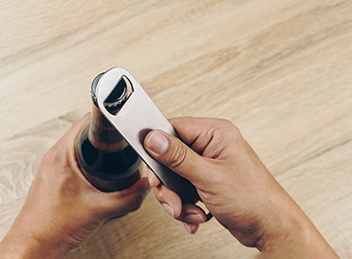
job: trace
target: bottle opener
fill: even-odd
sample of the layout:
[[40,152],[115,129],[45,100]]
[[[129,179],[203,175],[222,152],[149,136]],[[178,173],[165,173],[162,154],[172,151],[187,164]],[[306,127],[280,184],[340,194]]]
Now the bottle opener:
[[[162,130],[176,137],[179,137],[172,126],[140,85],[129,72],[122,68],[112,68],[102,75],[98,83],[96,101],[100,110],[108,120],[133,148],[147,165],[157,176],[164,185],[179,195],[183,204],[190,203],[194,204],[200,200],[195,187],[186,179],[175,173],[165,166],[153,159],[144,148],[143,143],[144,139],[148,132],[155,129]],[[106,102],[113,93],[122,94],[120,108],[116,114],[109,111]],[[118,89],[121,82],[125,89]]]

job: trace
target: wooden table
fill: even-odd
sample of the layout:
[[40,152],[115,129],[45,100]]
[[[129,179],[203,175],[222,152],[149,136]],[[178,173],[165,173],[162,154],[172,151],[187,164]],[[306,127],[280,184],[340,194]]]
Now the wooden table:
[[[120,66],[127,68],[143,86],[167,117],[184,116],[223,117],[235,123],[274,175],[311,218],[321,232],[342,258],[352,257],[352,42],[352,2],[343,0],[225,1],[57,1],[14,1],[0,2],[0,115],[1,119],[0,142],[0,239],[5,235],[21,207],[42,155],[74,122],[90,110],[90,82],[97,74],[111,67]],[[259,253],[254,249],[243,247],[224,229],[214,219],[203,225],[195,236],[188,235],[180,222],[172,220],[150,193],[139,211],[106,223],[81,247],[71,254],[70,258],[253,258]]]

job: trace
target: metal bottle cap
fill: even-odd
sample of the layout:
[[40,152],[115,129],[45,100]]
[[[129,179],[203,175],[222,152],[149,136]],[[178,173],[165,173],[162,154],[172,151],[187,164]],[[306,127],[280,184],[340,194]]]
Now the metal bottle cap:
[[[128,96],[128,86],[125,79],[123,77],[117,82],[116,86],[105,101],[104,105],[109,112],[113,113],[118,111],[123,103],[127,100]],[[94,78],[91,85],[91,94],[94,105],[98,107],[97,102],[97,87],[101,78],[105,73],[101,73]]]
[[[105,117],[101,112],[97,102],[97,92],[98,86],[102,78],[105,73],[101,73],[94,78],[91,85],[91,95],[94,106],[92,112],[92,119],[90,124],[89,137],[90,142],[92,143],[94,147],[105,152],[115,152],[124,149],[128,145],[121,135],[111,124]],[[128,86],[123,78],[116,83],[115,88],[108,97],[104,103],[104,108],[112,114],[116,114],[120,110],[128,96],[127,94],[128,90]]]

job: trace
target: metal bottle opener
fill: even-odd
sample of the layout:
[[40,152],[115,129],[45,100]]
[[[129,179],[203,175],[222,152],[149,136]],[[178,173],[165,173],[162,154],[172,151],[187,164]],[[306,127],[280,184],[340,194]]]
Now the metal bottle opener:
[[[101,112],[120,133],[132,147],[166,187],[177,193],[180,197],[183,203],[190,203],[194,204],[199,201],[199,197],[195,187],[186,179],[175,173],[152,158],[146,151],[143,146],[144,139],[148,132],[155,129],[160,129],[174,136],[179,137],[174,129],[140,85],[129,72],[122,68],[112,68],[102,75],[98,83],[96,101]],[[120,102],[120,108],[115,115],[107,109],[106,102],[114,92],[123,93]],[[127,89],[122,90],[117,88],[122,79],[124,80],[123,84]]]

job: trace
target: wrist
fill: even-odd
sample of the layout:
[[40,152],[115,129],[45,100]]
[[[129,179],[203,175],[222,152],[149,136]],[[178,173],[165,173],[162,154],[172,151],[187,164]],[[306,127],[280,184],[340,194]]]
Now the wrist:
[[19,231],[14,225],[8,233],[0,243],[0,253],[2,256],[2,258],[9,258],[13,259],[20,258],[66,258],[68,253],[71,250],[62,242],[56,241],[49,239],[43,239],[41,240],[35,237],[31,232],[27,231],[26,227],[20,229]]
[[270,258],[338,258],[335,253],[310,220],[295,202],[287,195],[285,201],[275,204],[285,204],[285,208],[281,207],[275,210],[281,212],[273,216],[270,223],[266,227],[267,231],[263,232],[262,236],[257,243],[257,248],[261,251],[263,256]]

